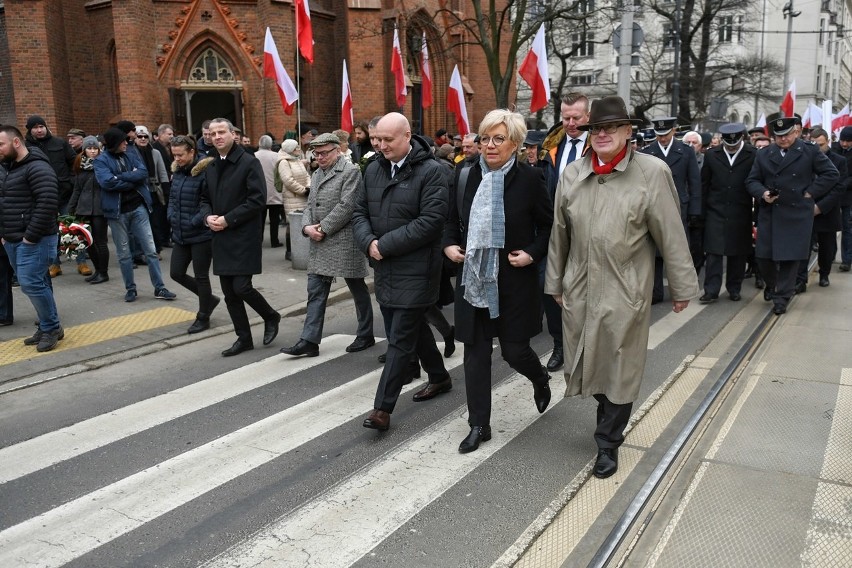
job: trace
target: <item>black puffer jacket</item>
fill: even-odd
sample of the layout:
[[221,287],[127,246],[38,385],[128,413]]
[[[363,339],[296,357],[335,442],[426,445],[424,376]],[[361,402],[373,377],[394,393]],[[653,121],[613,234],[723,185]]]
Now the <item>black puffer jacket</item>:
[[75,175],[74,190],[69,203],[69,211],[73,214],[87,217],[98,216],[103,216],[101,205],[100,188],[95,177],[94,169],[82,169]]
[[380,261],[369,260],[374,270],[376,299],[383,306],[398,308],[426,307],[437,303],[442,262],[441,237],[448,210],[448,185],[445,171],[432,154],[426,141],[414,134],[411,141],[412,149],[395,179],[390,178],[391,163],[381,155],[367,165],[352,219],[356,245],[367,254],[372,240],[378,240],[378,248],[384,258]]
[[183,245],[199,243],[212,239],[214,233],[205,225],[200,206],[200,200],[202,188],[205,183],[204,170],[215,158],[205,157],[195,161],[187,167],[180,167],[175,160],[172,164],[173,177],[171,185],[167,214],[172,231],[172,239],[177,243]]
[[11,242],[19,242],[23,239],[33,243],[38,242],[44,237],[57,233],[58,197],[58,184],[56,175],[47,158],[38,148],[30,148],[27,156],[19,162],[3,162],[0,166],[0,237]]

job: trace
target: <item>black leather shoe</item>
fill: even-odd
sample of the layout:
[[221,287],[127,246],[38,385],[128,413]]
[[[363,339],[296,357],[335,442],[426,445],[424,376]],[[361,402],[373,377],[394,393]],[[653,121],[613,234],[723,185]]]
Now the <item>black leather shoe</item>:
[[448,392],[452,389],[452,381],[449,376],[445,380],[439,383],[428,383],[425,387],[418,391],[413,396],[413,402],[419,402],[426,401],[436,397],[440,394]]
[[765,288],[763,293],[763,297],[766,302],[772,301],[773,295],[772,291],[768,288]]
[[245,351],[252,350],[253,348],[253,344],[249,342],[245,342],[239,339],[230,347],[221,353],[223,357],[228,357],[237,355]]
[[349,353],[359,352],[375,345],[375,339],[372,337],[357,337],[350,345],[346,347],[345,351]]
[[795,294],[802,294],[806,292],[807,290],[807,283],[805,282],[801,282],[796,284],[794,290]]
[[819,286],[822,287],[828,287],[830,284],[829,280],[827,276],[823,276],[825,277],[820,277],[819,282]]
[[387,352],[383,353],[377,357],[378,362],[383,364],[387,361],[386,360]]
[[98,270],[97,272],[96,270],[95,272],[88,276],[84,278],[85,283],[86,282],[90,282],[96,278],[99,274]]
[[617,471],[618,465],[618,452],[617,448],[599,448],[597,457],[593,471],[593,474],[596,478],[603,479],[610,477]]
[[487,426],[472,426],[469,434],[461,443],[459,447],[459,453],[469,453],[477,450],[481,442],[491,440],[491,427],[486,425]]
[[560,344],[560,346],[555,346],[551,355],[546,365],[547,371],[552,372],[557,370],[563,367],[564,361],[563,348]]
[[292,356],[302,356],[315,357],[319,355],[318,345],[314,343],[301,339],[293,346],[281,348],[280,352]]
[[455,327],[451,326],[449,333],[443,337],[445,343],[444,348],[443,357],[447,358],[451,357],[455,350],[455,344],[454,340],[455,334]]
[[273,319],[269,320],[265,320],[264,326],[263,345],[269,345],[274,340],[278,333],[279,329],[279,324],[281,320],[281,314],[276,313]]
[[781,315],[787,312],[786,306],[777,304],[773,307],[773,313],[776,315]]
[[547,408],[551,399],[551,391],[548,383],[551,377],[546,372],[537,382],[533,382],[534,392],[534,400],[539,413],[543,413]]
[[718,299],[718,295],[710,295],[712,294],[705,293],[699,298],[699,302],[702,304],[708,304],[716,302]]
[[741,294],[737,292],[729,292],[729,297],[731,301],[740,301],[741,299]]
[[209,318],[196,318],[193,324],[188,328],[187,333],[192,334],[198,333],[206,330],[210,328]]
[[762,289],[765,287],[765,283],[763,279],[756,277],[754,286],[758,289]]
[[383,431],[388,430],[390,421],[390,414],[385,411],[374,409],[363,422],[363,427]]
[[90,277],[85,279],[91,284],[98,284],[103,283],[109,281],[109,275],[105,272],[97,272]]

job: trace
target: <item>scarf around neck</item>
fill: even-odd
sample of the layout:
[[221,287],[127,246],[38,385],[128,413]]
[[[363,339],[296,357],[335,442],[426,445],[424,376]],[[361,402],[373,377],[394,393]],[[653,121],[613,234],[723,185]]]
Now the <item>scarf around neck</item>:
[[516,162],[514,156],[498,170],[490,170],[481,154],[480,164],[483,174],[471,206],[462,278],[462,283],[465,288],[464,297],[473,307],[488,308],[491,320],[499,317],[499,295],[497,278],[499,269],[499,252],[505,245],[504,183],[506,174]]
[[592,157],[591,155],[593,169],[596,174],[601,175],[610,174],[616,166],[627,154],[627,143],[621,150],[611,161],[601,164],[596,152],[592,151]]
[[81,157],[80,166],[81,170],[89,171],[93,170],[94,159],[84,155]]

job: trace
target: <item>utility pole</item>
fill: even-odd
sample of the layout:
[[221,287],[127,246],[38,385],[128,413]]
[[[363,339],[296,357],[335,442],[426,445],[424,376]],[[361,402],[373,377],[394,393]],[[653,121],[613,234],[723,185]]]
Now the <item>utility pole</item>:
[[784,19],[787,19],[788,26],[787,26],[786,49],[784,72],[783,89],[787,89],[789,82],[790,63],[791,51],[792,30],[793,24],[793,18],[798,17],[802,12],[793,10],[793,0],[788,0],[782,11]]
[[622,15],[620,32],[621,42],[619,53],[618,78],[617,93],[625,102],[628,108],[631,108],[630,94],[631,86],[631,65],[633,45],[633,24],[634,9],[633,0],[625,0],[624,5],[624,9]]

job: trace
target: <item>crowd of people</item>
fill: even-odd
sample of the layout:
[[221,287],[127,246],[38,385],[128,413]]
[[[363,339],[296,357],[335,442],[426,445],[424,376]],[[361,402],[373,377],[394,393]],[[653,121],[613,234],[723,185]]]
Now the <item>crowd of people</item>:
[[[13,126],[0,126],[0,255],[0,325],[13,324],[11,286],[15,278],[38,312],[38,330],[24,342],[46,352],[64,337],[50,282],[62,272],[58,253],[57,214],[70,215],[91,227],[91,245],[76,259],[77,269],[93,286],[110,281],[107,233],[111,233],[128,303],[137,300],[134,265],[147,265],[155,299],[174,300],[163,279],[160,251],[171,246],[169,278],[198,297],[198,310],[188,334],[210,328],[210,316],[222,299],[213,294],[209,271],[218,277],[237,340],[221,354],[227,358],[255,348],[245,304],[264,318],[262,344],[273,343],[282,317],[252,285],[252,276],[262,272],[262,241],[268,224],[271,248],[286,246],[286,259],[292,258],[291,231],[279,236],[287,214],[302,212],[298,232],[308,243],[307,309],[300,340],[280,352],[292,357],[318,357],[327,301],[334,278],[344,278],[356,307],[355,339],[345,350],[358,353],[375,345],[373,304],[365,279],[371,267],[387,345],[373,407],[362,425],[386,431],[403,386],[425,371],[429,380],[412,395],[415,403],[430,400],[453,389],[444,361],[461,341],[470,431],[458,448],[469,453],[491,438],[491,360],[495,337],[507,364],[531,382],[534,407],[542,414],[551,403],[550,374],[563,369],[567,396],[595,397],[597,404],[595,477],[606,478],[618,469],[618,450],[644,374],[651,306],[664,300],[664,273],[673,312],[682,312],[695,297],[705,305],[718,301],[723,279],[730,301],[741,300],[743,281],[752,276],[777,315],[785,313],[792,295],[805,291],[810,250],[818,248],[819,286],[827,286],[841,230],[841,271],[849,271],[852,258],[851,191],[852,127],[844,128],[835,144],[821,127],[805,132],[798,117],[770,116],[767,132],[737,123],[721,125],[717,136],[692,130],[682,133],[675,117],[654,117],[647,132],[618,96],[591,100],[581,93],[569,93],[560,100],[561,121],[547,132],[528,130],[522,115],[501,108],[487,113],[474,134],[451,136],[442,128],[431,138],[413,133],[407,117],[394,112],[355,125],[353,132],[304,129],[278,144],[270,133],[259,137],[257,147],[226,118],[205,121],[198,139],[163,123],[154,131],[123,119],[97,138],[73,128],[65,140],[52,135],[41,116],[30,116],[25,134]],[[545,366],[529,342],[542,331],[543,319],[554,346]],[[453,304],[453,325],[441,311]],[[444,339],[441,354],[431,327]],[[703,295],[697,277],[704,270]]]

